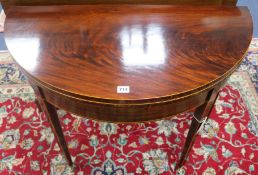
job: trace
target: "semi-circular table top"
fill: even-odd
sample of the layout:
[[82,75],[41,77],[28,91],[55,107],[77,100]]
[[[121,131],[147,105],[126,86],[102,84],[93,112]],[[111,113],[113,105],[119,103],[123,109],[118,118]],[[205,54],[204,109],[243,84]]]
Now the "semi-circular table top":
[[[66,95],[93,101],[118,104],[124,102],[133,103],[156,102],[160,100],[179,98],[201,91],[224,79],[234,71],[241,62],[252,38],[252,20],[246,7],[196,6],[146,5],[75,5],[73,6],[61,6],[13,7],[8,11],[5,27],[5,40],[9,51],[18,64],[29,77],[43,86]],[[130,87],[130,93],[118,93],[117,86],[125,86]]]

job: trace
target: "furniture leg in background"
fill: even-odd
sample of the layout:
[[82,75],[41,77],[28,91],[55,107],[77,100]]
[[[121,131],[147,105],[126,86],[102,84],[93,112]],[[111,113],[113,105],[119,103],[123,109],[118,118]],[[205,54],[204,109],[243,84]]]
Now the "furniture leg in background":
[[39,87],[36,86],[31,84],[34,90],[37,97],[37,101],[39,105],[39,109],[43,111],[44,112],[47,119],[50,124],[51,127],[59,146],[67,161],[69,165],[70,166],[74,165],[73,164],[65,139],[59,120],[58,115],[56,109],[56,107],[49,103],[45,100],[44,96]]
[[184,164],[187,158],[189,153],[191,150],[199,130],[207,119],[208,118],[215,103],[219,93],[219,88],[217,87],[210,91],[207,97],[207,101],[202,105],[196,108],[195,113],[194,111],[194,116],[192,120],[191,125],[189,129],[187,137],[183,148],[183,151],[178,162],[176,166],[176,170],[177,169],[181,168]]

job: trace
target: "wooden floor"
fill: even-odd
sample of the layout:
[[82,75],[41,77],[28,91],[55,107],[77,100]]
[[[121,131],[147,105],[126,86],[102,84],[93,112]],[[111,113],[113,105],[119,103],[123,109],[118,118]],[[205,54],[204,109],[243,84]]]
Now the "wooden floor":
[[[238,6],[248,6],[249,9],[252,15],[254,27],[254,32],[253,37],[258,38],[258,0],[238,0]],[[3,36],[4,36],[3,33],[0,33],[0,50],[5,50],[7,49],[4,41]],[[2,8],[0,5],[0,12]]]

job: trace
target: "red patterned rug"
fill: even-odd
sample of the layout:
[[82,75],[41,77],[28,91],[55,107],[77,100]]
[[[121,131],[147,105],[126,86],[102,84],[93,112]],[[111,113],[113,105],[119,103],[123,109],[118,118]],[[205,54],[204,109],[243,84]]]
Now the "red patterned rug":
[[[148,175],[169,175],[173,174],[184,175],[192,174],[217,175],[223,174],[227,175],[236,174],[257,174],[258,170],[258,98],[255,87],[256,82],[248,71],[241,69],[232,75],[227,84],[221,91],[218,99],[209,120],[199,134],[186,164],[177,173],[174,169],[184,143],[191,119],[193,113],[185,113],[162,121],[133,124],[111,124],[98,122],[73,115],[60,110],[59,114],[64,133],[75,165],[74,169],[70,168],[61,154],[60,150],[43,113],[39,112],[34,101],[35,96],[26,79],[18,70],[11,60],[9,54],[1,51],[0,56],[0,174],[50,174],[57,175],[61,174],[98,175]],[[254,49],[247,54],[246,62],[252,58],[256,63],[252,61],[253,66],[257,63],[258,58],[252,55],[257,54]],[[258,45],[255,41],[252,46]]]

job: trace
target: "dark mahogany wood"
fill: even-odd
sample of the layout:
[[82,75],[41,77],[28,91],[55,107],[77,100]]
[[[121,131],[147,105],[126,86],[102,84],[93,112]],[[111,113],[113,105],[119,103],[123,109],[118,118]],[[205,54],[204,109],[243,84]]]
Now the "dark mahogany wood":
[[36,5],[64,5],[93,4],[156,4],[185,5],[236,5],[237,1],[238,0],[0,0],[1,3],[5,11],[8,11],[9,7],[14,5],[18,5],[18,6],[22,5],[26,6],[31,5],[29,6]]
[[[10,52],[21,69],[27,76],[33,86],[40,90],[39,101],[43,100],[42,107],[46,114],[53,124],[53,129],[69,163],[72,162],[62,134],[62,129],[58,123],[55,107],[61,108],[72,113],[96,120],[115,122],[138,122],[161,119],[198,107],[195,113],[197,118],[201,119],[209,114],[218,90],[226,79],[241,63],[252,37],[252,20],[247,8],[243,7],[209,6],[188,6],[154,5],[76,5],[72,6],[39,6],[35,7],[23,6],[12,6],[8,12],[5,27],[5,41]],[[190,150],[201,122],[193,120],[178,167],[182,166]],[[130,86],[130,93],[117,93],[117,86]]]
[[192,120],[191,124],[183,149],[180,159],[176,166],[176,169],[180,168],[184,163],[194,143],[196,137],[200,128],[204,121],[204,119],[207,120],[210,115],[212,109],[219,94],[220,93],[218,93],[221,86],[221,84],[218,84],[218,85],[213,88],[215,89],[210,90],[207,96],[206,102],[197,108],[196,109],[194,113],[194,117]]
[[[80,104],[87,109],[87,116],[101,120],[106,120],[115,122],[152,120],[175,114],[200,105],[205,97],[200,97],[201,94],[205,95],[213,86],[224,79],[232,73],[240,63],[252,37],[252,23],[250,15],[246,8],[236,7],[187,7],[139,5],[79,5],[81,6],[21,7],[12,7],[7,17],[5,29],[5,38],[8,49],[27,76],[34,80],[38,86],[43,87],[47,97],[54,104],[77,114],[84,114],[86,110],[81,110]],[[130,86],[130,94],[117,94],[117,86]],[[179,103],[176,107],[174,102]],[[173,106],[176,109],[170,110]]]
[[31,84],[34,91],[37,97],[38,102],[40,105],[40,110],[42,109],[45,114],[48,121],[53,131],[58,144],[64,154],[69,166],[72,166],[73,164],[71,157],[69,153],[67,145],[65,139],[58,116],[56,109],[53,105],[46,101],[41,89],[38,87]]

